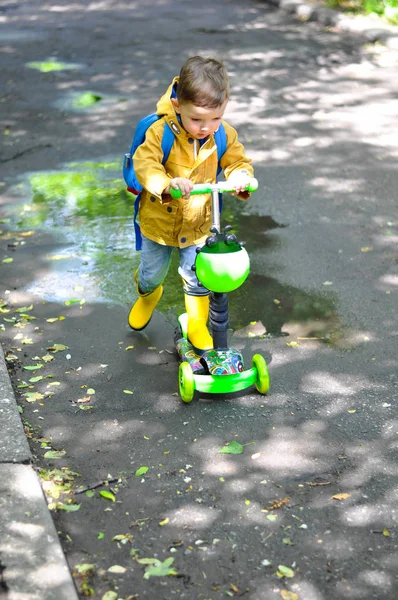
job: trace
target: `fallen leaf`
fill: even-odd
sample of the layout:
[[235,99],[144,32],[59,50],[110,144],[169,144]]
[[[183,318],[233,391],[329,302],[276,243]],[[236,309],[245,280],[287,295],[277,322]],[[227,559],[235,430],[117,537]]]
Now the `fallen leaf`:
[[134,392],[130,390],[128,390],[126,389],[122,391],[126,394],[131,394],[131,396]]
[[74,512],[80,509],[80,504],[73,504],[57,503],[56,507],[58,511],[59,510],[62,510],[70,512]]
[[350,497],[351,495],[348,493],[340,493],[332,496],[332,499],[338,500],[339,501],[344,500]]
[[132,542],[133,540],[133,536],[130,534],[119,534],[113,537],[112,537],[111,541],[121,542],[123,543]]
[[134,349],[135,346],[133,345],[129,345],[131,346],[127,346],[125,349],[127,352],[127,350],[131,350]]
[[49,450],[44,454],[44,458],[49,459],[61,459],[66,453],[66,451],[64,450]]
[[50,362],[54,360],[54,356],[50,355],[51,354],[47,354],[41,357],[41,359],[45,362]]
[[115,496],[111,491],[105,490],[101,490],[100,493],[100,495],[106,499],[110,500],[110,501],[114,502],[116,501],[116,497]]
[[174,557],[168,557],[163,563],[158,559],[152,558],[148,558],[138,559],[137,562],[141,564],[147,565],[146,570],[144,575],[144,579],[148,579],[152,576],[164,576],[177,575],[177,573],[174,569],[170,568],[174,561]]
[[38,392],[27,392],[23,394],[25,395],[26,401],[32,403],[38,400],[40,400],[44,398],[44,395]]
[[274,500],[271,506],[267,507],[267,510],[275,510],[281,508],[285,505],[290,501],[290,497],[286,497],[281,500]]
[[283,543],[290,546],[294,546],[295,544],[290,540],[292,539],[285,537],[287,538],[283,538]]
[[390,535],[389,530],[385,528],[382,532],[385,537],[389,537]]
[[108,591],[103,595],[101,600],[116,600],[118,599],[118,595],[116,592],[112,591]]
[[74,568],[79,574],[83,575],[87,575],[92,572],[95,571],[96,565],[94,564],[83,563],[83,564],[76,565]]
[[119,574],[123,574],[128,570],[124,567],[119,565],[112,565],[108,570],[108,572]]
[[292,341],[290,342],[286,342],[286,346],[291,347],[298,347],[299,345],[300,344],[296,341]]
[[160,522],[159,521],[159,526],[164,526],[168,524],[169,523],[169,519],[167,516],[167,518]]
[[32,365],[24,366],[23,369],[31,371],[37,370],[43,367],[42,363],[37,365]]
[[368,252],[373,250],[373,248],[371,247],[361,247],[361,252]]
[[243,453],[243,446],[239,443],[236,441],[231,441],[231,442],[224,446],[219,452],[222,454],[239,454]]
[[136,470],[135,475],[136,476],[138,477],[148,472],[149,468],[150,467],[145,466],[141,466],[140,468]]
[[279,565],[278,567],[277,576],[281,578],[293,578],[295,574],[294,570],[290,568],[283,565]]
[[283,600],[298,600],[299,596],[295,593],[287,590],[281,590],[281,596]]
[[83,404],[91,401],[91,398],[89,396],[85,396],[87,397],[80,398],[75,401],[75,403],[79,404]]
[[33,304],[26,306],[21,307],[17,309],[16,308],[14,312],[20,313],[24,313],[29,311],[32,310],[33,310]]
[[46,349],[49,351],[56,352],[63,351],[69,348],[67,346],[63,344],[54,344],[54,345]]

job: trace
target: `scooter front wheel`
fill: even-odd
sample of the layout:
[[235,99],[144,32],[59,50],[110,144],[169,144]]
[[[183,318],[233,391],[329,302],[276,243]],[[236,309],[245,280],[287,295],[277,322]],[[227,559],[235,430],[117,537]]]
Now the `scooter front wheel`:
[[193,400],[195,391],[194,375],[191,367],[188,362],[185,361],[180,364],[179,369],[179,390],[180,396],[183,402],[189,403]]
[[268,393],[270,385],[270,380],[267,365],[265,360],[262,355],[258,354],[254,354],[252,358],[252,365],[256,370],[257,374],[255,384],[257,390],[260,394],[264,395]]

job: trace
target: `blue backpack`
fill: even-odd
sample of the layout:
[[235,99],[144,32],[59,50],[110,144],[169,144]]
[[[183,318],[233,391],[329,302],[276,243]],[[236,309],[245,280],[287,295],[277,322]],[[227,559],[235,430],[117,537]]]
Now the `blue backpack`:
[[[158,114],[154,113],[145,117],[138,122],[134,135],[130,151],[124,155],[123,170],[123,177],[127,185],[127,190],[136,196],[134,207],[134,224],[136,240],[136,250],[141,250],[142,246],[142,238],[140,228],[137,219],[139,209],[140,197],[143,188],[136,176],[134,169],[133,156],[138,147],[144,142],[147,129],[155,122],[161,118]],[[221,124],[214,136],[217,147],[218,161],[218,165],[217,176],[221,172],[220,161],[226,149],[227,141],[224,126]],[[164,128],[162,143],[163,158],[161,164],[165,164],[169,156],[175,137],[167,122]]]

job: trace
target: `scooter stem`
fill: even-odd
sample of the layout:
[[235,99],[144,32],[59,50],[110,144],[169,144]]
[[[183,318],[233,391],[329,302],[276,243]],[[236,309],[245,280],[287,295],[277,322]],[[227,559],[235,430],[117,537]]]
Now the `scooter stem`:
[[[214,233],[220,233],[220,226],[221,228],[220,219],[220,208],[219,193],[218,189],[212,189],[211,195],[212,197],[211,203],[212,225],[211,231]],[[218,231],[214,232],[214,227]]]
[[227,334],[229,325],[228,297],[226,293],[211,292],[210,297],[209,323],[212,333],[214,349],[226,349],[228,346]]

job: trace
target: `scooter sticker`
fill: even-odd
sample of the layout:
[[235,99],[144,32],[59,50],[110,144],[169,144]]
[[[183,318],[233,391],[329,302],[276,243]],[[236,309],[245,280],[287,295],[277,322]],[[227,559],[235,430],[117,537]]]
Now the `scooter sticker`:
[[232,349],[228,349],[224,350],[208,350],[203,357],[206,362],[209,372],[214,375],[223,375],[240,373],[244,370],[243,357],[239,351]]

